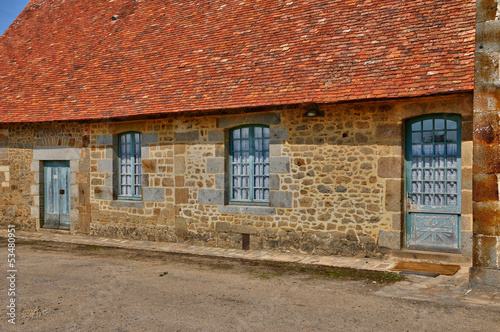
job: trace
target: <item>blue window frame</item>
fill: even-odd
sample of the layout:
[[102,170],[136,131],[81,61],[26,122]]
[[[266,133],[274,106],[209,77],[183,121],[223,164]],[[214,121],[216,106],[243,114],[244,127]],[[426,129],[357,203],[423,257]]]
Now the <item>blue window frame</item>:
[[137,132],[128,132],[119,135],[119,181],[119,199],[141,199],[142,195],[141,186],[141,175],[142,171],[141,152],[141,133]]
[[230,132],[230,203],[268,204],[269,200],[269,127],[258,125],[251,125],[234,128]]

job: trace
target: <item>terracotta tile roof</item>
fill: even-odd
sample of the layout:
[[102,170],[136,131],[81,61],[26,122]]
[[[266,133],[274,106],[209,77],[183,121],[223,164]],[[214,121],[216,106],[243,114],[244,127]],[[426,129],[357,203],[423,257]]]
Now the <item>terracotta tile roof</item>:
[[407,97],[473,90],[474,54],[475,0],[341,0],[171,0],[33,0],[0,39],[0,121],[9,122],[96,119],[175,112],[315,102],[320,103],[362,99]]

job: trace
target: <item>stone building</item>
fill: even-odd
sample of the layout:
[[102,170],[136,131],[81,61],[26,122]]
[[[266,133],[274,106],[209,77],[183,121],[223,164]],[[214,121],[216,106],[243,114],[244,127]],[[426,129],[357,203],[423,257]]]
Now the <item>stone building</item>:
[[[495,159],[494,148],[482,153],[482,145],[498,147],[498,119],[484,116],[483,127],[473,127],[479,95],[474,95],[475,26],[476,4],[467,0],[379,1],[174,1],[97,0],[90,8],[84,0],[33,0],[0,39],[0,221],[29,230],[56,229],[76,233],[158,241],[176,241],[232,248],[266,248],[332,255],[373,255],[390,250],[396,255],[408,254],[426,257],[480,262],[475,270],[476,280],[495,280],[498,270],[497,221],[493,227],[475,227],[483,208],[498,211],[497,161],[490,162],[495,171],[476,167],[477,157]],[[498,79],[495,45],[481,50],[494,55],[478,59],[492,73],[483,75],[485,81]],[[495,22],[496,1],[478,2],[478,13],[495,11],[484,18]],[[487,96],[478,102],[489,110],[492,105]],[[472,189],[487,184],[485,192]]]

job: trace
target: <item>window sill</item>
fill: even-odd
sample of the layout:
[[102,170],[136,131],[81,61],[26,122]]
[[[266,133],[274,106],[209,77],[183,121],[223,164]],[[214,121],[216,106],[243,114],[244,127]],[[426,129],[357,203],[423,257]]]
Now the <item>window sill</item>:
[[227,205],[223,206],[219,206],[219,212],[223,213],[238,214],[243,214],[264,215],[275,215],[276,213],[276,209],[271,207],[263,206],[254,206],[234,205]]
[[118,207],[137,208],[144,208],[144,201],[130,200],[118,199],[120,200],[114,200],[110,202],[110,206],[113,207]]

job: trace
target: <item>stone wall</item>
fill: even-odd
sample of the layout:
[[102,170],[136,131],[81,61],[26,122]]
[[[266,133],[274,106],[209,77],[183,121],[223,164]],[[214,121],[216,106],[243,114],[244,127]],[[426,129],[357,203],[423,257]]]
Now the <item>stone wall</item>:
[[[71,231],[105,236],[160,241],[176,241],[231,248],[241,248],[243,235],[250,235],[250,249],[266,248],[322,254],[373,255],[381,248],[400,249],[403,242],[404,209],[403,205],[404,175],[404,121],[415,116],[434,113],[457,113],[462,115],[462,253],[470,257],[472,248],[472,94],[458,94],[446,96],[386,101],[319,105],[319,116],[310,118],[304,114],[311,105],[266,109],[259,112],[210,115],[171,115],[158,119],[114,122],[22,124],[0,126],[0,206],[2,223],[15,223],[25,229],[36,230],[43,226],[43,164],[49,160],[69,160],[71,172]],[[262,124],[270,126],[270,200],[268,206],[242,206],[228,204],[228,138],[230,128],[245,124]],[[134,201],[118,199],[117,139],[119,134],[129,131],[142,132],[142,199]]]
[[500,44],[498,37],[500,30],[500,3],[494,0],[477,0],[476,31],[476,59],[474,105],[474,158],[476,162],[474,166],[474,256],[473,263],[474,267],[471,271],[471,284],[476,285],[484,285],[500,287],[500,199],[499,195],[500,175],[500,90],[499,86],[500,82],[499,72]]
[[[459,113],[463,118],[462,168],[462,253],[469,257],[472,252],[472,100],[471,94],[464,94],[396,101],[353,103],[320,106],[320,116],[315,118],[305,117],[306,106],[265,112],[227,115],[165,117],[161,119],[125,122],[91,123],[90,185],[92,208],[91,234],[161,241],[178,241],[230,248],[241,247],[242,234],[250,234],[250,248],[275,248],[313,253],[353,255],[360,253],[371,255],[380,247],[399,249],[402,244],[403,206],[404,120],[418,115],[434,113]],[[271,128],[270,206],[236,206],[228,204],[227,147],[229,128],[244,124],[267,124]],[[117,200],[116,160],[117,134],[134,130],[143,134],[142,154],[143,162],[143,201]]]
[[[73,123],[17,124],[10,125],[4,124],[0,126],[0,212],[0,223],[16,224],[20,229],[37,230],[43,226],[44,202],[43,171],[44,161],[59,160],[71,160],[71,206],[72,214],[71,231],[86,233],[90,231],[89,205],[84,203],[88,200],[88,195],[85,191],[85,186],[89,186],[89,169],[85,166],[89,160],[89,130],[87,124]],[[80,185],[82,191],[78,190]]]

